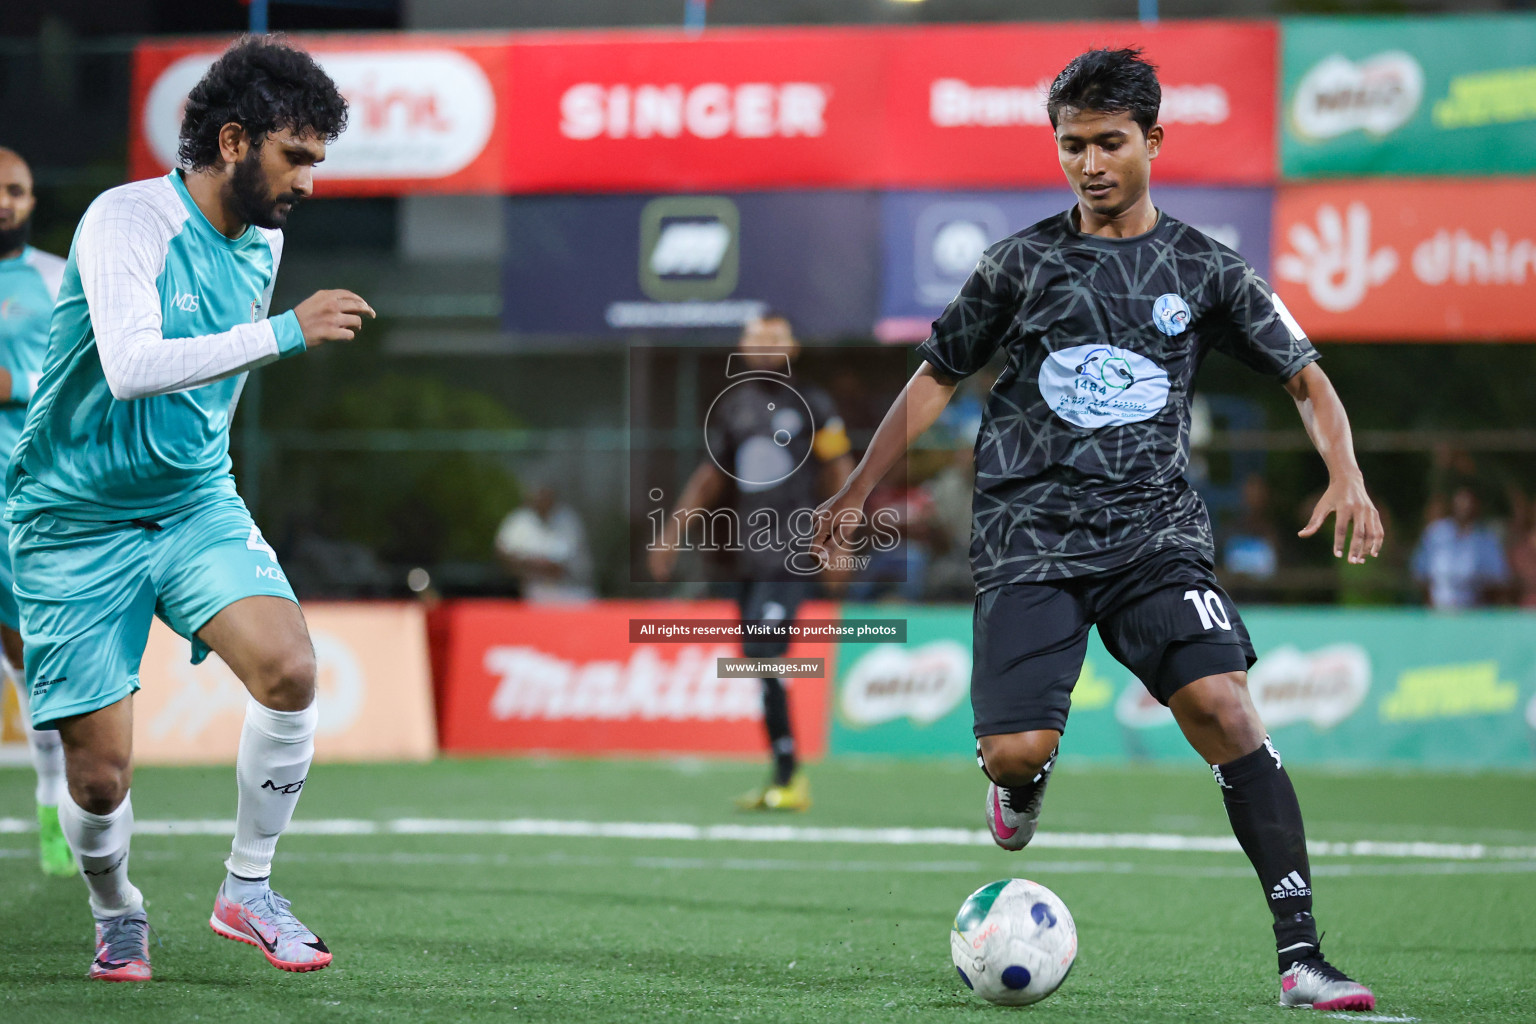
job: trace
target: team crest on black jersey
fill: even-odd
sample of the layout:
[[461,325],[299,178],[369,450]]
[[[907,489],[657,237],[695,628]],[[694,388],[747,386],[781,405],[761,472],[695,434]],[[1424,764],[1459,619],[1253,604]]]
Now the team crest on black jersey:
[[1184,332],[1190,324],[1191,312],[1187,303],[1176,293],[1166,293],[1159,296],[1153,303],[1153,317],[1155,326],[1165,335],[1176,336]]

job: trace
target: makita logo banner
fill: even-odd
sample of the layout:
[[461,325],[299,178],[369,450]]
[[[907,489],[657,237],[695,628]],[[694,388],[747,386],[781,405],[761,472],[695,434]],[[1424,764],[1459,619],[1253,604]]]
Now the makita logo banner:
[[[631,619],[677,618],[728,619],[739,613],[731,602],[600,601],[577,606],[542,607],[507,601],[454,601],[440,611],[447,642],[438,716],[445,749],[466,752],[549,750],[576,753],[672,753],[756,755],[766,752],[759,679],[718,677],[718,659],[741,656],[739,645],[728,643],[631,643]],[[794,679],[789,687],[790,708],[800,749],[813,758],[825,750],[828,709],[827,679]],[[835,644],[794,643],[788,657],[835,659]],[[832,618],[832,605],[812,601],[800,609],[805,618]]]

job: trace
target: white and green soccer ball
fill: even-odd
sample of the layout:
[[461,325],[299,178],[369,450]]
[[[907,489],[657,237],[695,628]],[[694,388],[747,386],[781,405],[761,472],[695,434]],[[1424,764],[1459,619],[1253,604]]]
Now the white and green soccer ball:
[[1063,983],[1074,962],[1078,946],[1075,924],[1065,904],[1048,888],[1025,879],[1007,879],[991,883],[973,892],[960,909],[950,935],[952,958],[962,980],[981,997],[995,1004],[1026,1005],[1045,999]]

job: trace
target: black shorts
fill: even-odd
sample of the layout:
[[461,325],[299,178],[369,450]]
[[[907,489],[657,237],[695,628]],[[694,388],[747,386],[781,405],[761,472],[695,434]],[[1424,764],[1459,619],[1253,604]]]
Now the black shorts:
[[1007,585],[978,594],[974,611],[972,699],[976,736],[1046,729],[1064,731],[1072,692],[1083,666],[1090,626],[1096,626],[1108,652],[1135,675],[1164,706],[1180,687],[1206,676],[1246,670],[1257,659],[1251,641],[1235,606],[1216,581],[1212,568],[1186,551],[1170,551],[1113,572],[1043,583]]
[[[799,606],[810,594],[810,584],[802,581],[755,581],[742,583],[737,596],[743,622],[788,625],[795,620]],[[791,644],[787,638],[744,640],[742,644],[743,655],[748,658],[776,658],[785,654]]]

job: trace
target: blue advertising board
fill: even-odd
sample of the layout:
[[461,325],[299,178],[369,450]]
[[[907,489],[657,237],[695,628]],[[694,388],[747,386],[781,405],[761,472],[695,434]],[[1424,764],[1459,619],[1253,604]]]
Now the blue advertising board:
[[[927,336],[929,325],[959,289],[988,245],[1050,216],[1064,212],[1072,205],[1072,194],[1063,188],[1028,192],[904,192],[883,194],[880,201],[884,273],[877,335],[887,341],[921,340]],[[1209,234],[1241,253],[1263,276],[1268,276],[1273,190],[1266,188],[1158,187],[1153,194],[1159,208]]]
[[768,308],[788,314],[802,338],[866,337],[877,312],[880,238],[878,196],[863,192],[766,192],[730,195],[638,195],[514,197],[507,199],[507,242],[503,267],[503,326],[514,334],[618,338],[625,332],[668,333],[732,329]]

